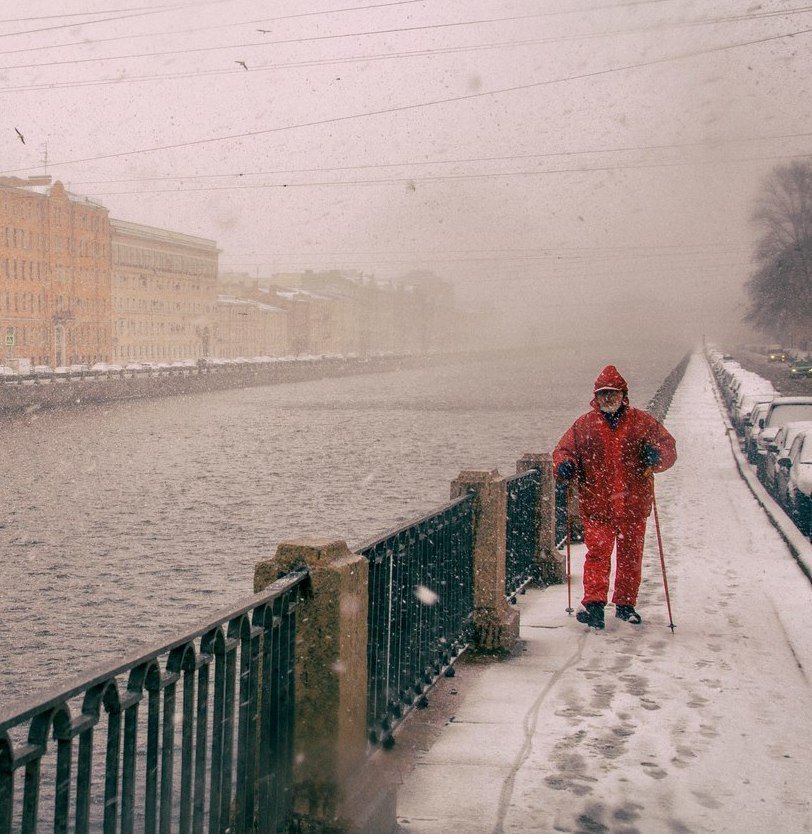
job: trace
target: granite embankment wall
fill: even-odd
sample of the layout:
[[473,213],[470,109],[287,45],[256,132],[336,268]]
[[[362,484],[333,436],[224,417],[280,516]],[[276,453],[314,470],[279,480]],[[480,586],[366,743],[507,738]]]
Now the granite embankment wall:
[[11,415],[39,408],[63,408],[133,399],[186,395],[241,388],[414,368],[462,360],[462,355],[449,355],[416,355],[347,359],[327,358],[323,359],[179,369],[165,369],[161,371],[88,375],[81,377],[33,379],[0,383],[0,415]]

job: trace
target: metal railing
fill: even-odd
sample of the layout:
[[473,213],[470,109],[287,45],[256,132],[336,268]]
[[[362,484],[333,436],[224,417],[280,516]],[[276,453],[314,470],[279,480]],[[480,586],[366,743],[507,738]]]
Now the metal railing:
[[392,729],[412,707],[422,705],[425,690],[447,669],[469,642],[473,608],[473,545],[474,495],[466,495],[444,506],[434,513],[359,548],[357,552],[369,561],[368,668],[367,722],[371,742],[388,746],[392,740]]
[[[294,653],[296,604],[309,585],[309,573],[302,571],[282,577],[265,591],[247,599],[182,637],[149,649],[117,665],[100,668],[40,697],[35,703],[0,713],[0,834],[44,830],[39,817],[52,817],[53,832],[167,832],[285,831],[290,811],[294,724]],[[18,791],[15,776],[23,771],[22,791]]]
[[538,468],[507,478],[505,596],[509,599],[513,599],[519,591],[538,576],[536,556],[537,522],[536,510],[541,476]]

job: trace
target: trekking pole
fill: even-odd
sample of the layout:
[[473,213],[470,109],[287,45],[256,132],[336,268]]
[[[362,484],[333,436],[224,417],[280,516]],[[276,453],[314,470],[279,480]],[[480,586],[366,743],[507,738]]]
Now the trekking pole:
[[652,478],[652,494],[655,525],[659,551],[664,587],[666,601],[669,619],[669,626],[673,635],[675,627],[672,616],[664,555],[656,498],[653,488],[653,475]]
[[571,603],[571,531],[570,508],[570,484],[567,482],[565,493],[566,536],[566,561],[567,583],[567,606],[566,611],[570,616],[574,610]]

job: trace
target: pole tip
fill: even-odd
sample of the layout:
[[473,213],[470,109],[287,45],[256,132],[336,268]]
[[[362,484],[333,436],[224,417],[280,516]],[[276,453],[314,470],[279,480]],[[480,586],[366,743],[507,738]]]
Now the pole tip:
[[567,613],[571,615],[574,611],[574,608],[570,607],[568,607],[565,609]]
[[669,623],[669,627],[671,630],[673,635],[676,627],[674,623],[672,622],[673,623]]

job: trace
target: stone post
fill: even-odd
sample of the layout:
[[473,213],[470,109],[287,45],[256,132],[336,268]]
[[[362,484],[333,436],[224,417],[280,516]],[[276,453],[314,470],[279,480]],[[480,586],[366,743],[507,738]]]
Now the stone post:
[[[260,592],[282,574],[305,566],[309,569],[313,594],[298,610],[295,677],[296,719],[295,729],[294,804],[301,831],[353,832],[371,830],[389,830],[385,824],[376,823],[377,829],[357,822],[358,814],[369,814],[369,807],[360,810],[354,806],[358,791],[351,778],[363,771],[366,757],[368,563],[366,559],[351,552],[343,540],[305,538],[281,542],[273,559],[258,563],[255,568],[254,591]],[[394,826],[393,806],[390,811]]]
[[539,579],[546,584],[555,584],[564,581],[566,577],[565,557],[556,548],[556,529],[555,482],[553,474],[552,457],[551,453],[525,453],[516,465],[518,474],[534,469],[540,470],[540,485],[536,507],[537,533],[535,555],[539,570]]
[[476,650],[486,652],[510,652],[519,638],[519,611],[509,605],[505,597],[507,484],[497,471],[468,470],[463,472],[451,483],[451,498],[455,499],[472,491],[476,494],[474,529],[474,612],[473,617]]

